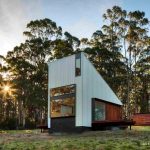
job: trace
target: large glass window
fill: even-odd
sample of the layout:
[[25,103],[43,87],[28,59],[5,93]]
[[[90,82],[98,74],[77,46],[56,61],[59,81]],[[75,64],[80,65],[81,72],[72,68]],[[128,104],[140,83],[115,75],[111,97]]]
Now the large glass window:
[[105,119],[105,104],[103,102],[95,101],[94,102],[94,121],[106,120]]
[[77,54],[76,53],[75,64],[75,76],[80,76],[81,74],[81,53]]
[[63,95],[75,93],[75,85],[67,85],[69,86],[65,86],[51,89],[50,93],[51,97],[53,97]]
[[75,116],[75,85],[67,85],[69,86],[65,86],[51,89],[50,91],[51,99],[50,97],[51,101],[51,116],[52,118],[59,117]]
[[59,99],[55,100],[51,100],[51,117],[61,117],[70,116],[74,116],[75,114],[75,106],[74,108],[75,104],[75,97],[70,97],[72,98]]

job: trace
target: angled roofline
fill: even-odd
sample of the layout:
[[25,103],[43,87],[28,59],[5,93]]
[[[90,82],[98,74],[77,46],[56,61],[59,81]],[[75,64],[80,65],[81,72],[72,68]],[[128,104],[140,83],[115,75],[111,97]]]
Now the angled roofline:
[[88,58],[86,53],[82,51],[79,52],[72,55],[66,56],[62,58],[53,60],[54,61],[47,61],[47,63],[48,65],[54,62],[56,62],[60,60],[62,60],[75,55],[79,53],[83,54],[87,60],[88,62],[89,60],[89,62],[98,74],[104,81],[106,85],[107,83],[107,86],[110,88],[114,95],[116,95],[116,96],[120,102],[122,104],[117,104],[119,105],[123,105],[121,100],[120,100],[116,94],[110,86],[103,77],[97,70],[94,65],[89,59],[90,58]]
[[[84,55],[87,60],[88,62],[89,60],[89,62],[93,67],[95,70],[104,81],[106,85],[107,84],[109,88],[110,88],[113,93],[114,94],[115,94],[118,99],[121,103],[120,105],[123,105],[122,101],[121,101],[113,90],[103,77],[97,70],[94,65],[87,57],[84,52]],[[119,104],[118,103],[118,105],[119,105]]]

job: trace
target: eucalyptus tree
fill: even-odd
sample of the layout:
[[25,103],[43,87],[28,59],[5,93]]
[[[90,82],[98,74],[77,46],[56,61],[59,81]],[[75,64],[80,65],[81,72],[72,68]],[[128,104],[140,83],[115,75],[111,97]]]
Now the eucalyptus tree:
[[[88,56],[97,69],[117,94],[123,101],[125,107],[128,112],[128,116],[135,111],[147,112],[149,108],[145,108],[148,102],[147,100],[150,92],[150,84],[149,86],[150,78],[150,39],[148,36],[148,26],[149,22],[144,13],[139,11],[128,12],[117,6],[115,6],[105,12],[103,16],[105,23],[100,30],[95,31],[90,39],[84,38],[81,40],[67,32],[63,32],[61,27],[51,20],[46,18],[47,19],[36,20],[32,21],[27,24],[27,30],[23,33],[26,39],[25,42],[14,48],[13,51],[8,52],[6,58],[2,57],[6,63],[5,67],[0,64],[0,70],[9,71],[10,82],[13,83],[15,90],[14,97],[16,101],[15,105],[16,109],[15,112],[21,126],[21,123],[25,128],[26,119],[31,120],[37,123],[42,122],[42,118],[47,118],[47,77],[48,79],[47,60],[51,61],[82,51],[86,52]],[[0,75],[0,83],[4,82]]]
[[[3,90],[1,89],[2,88],[2,82],[3,82],[2,75],[1,75],[1,68],[2,68],[2,64],[0,60],[0,115],[1,117],[0,117],[0,125],[3,119],[3,115],[4,113],[3,113],[3,101],[2,101],[2,92],[1,91]],[[1,60],[1,59],[0,59]]]
[[120,32],[119,24],[120,20],[126,16],[126,11],[121,9],[121,8],[117,6],[113,6],[115,7],[112,7],[112,9],[107,9],[106,13],[104,13],[103,17],[106,22],[106,24],[102,26],[102,30],[105,32],[103,33],[107,35],[109,40],[110,40],[110,44],[108,48],[110,52],[111,50],[114,54],[112,58],[112,62],[116,61],[115,60],[115,54],[116,52],[120,52],[121,48],[121,45],[120,40],[121,40],[119,36]]
[[133,64],[136,64],[138,56],[143,49],[142,49],[144,45],[143,45],[145,38],[143,37],[147,36],[148,31],[147,30],[147,29],[149,22],[147,18],[145,18],[145,14],[144,12],[136,11],[132,11],[134,12],[129,12],[128,15],[128,27],[127,31],[126,38],[127,41],[129,46],[128,45],[129,57],[130,69],[133,69],[131,68]]
[[26,126],[26,120],[33,120],[37,123],[42,123],[43,119],[47,118],[47,91],[48,87],[47,82],[48,75],[47,60],[54,60],[74,53],[79,50],[80,40],[66,31],[63,35],[61,27],[57,26],[56,23],[49,19],[42,19],[40,20],[31,21],[31,22],[27,24],[27,31],[24,32],[24,35],[26,38],[25,42],[20,44],[20,46],[16,46],[12,51],[8,52],[5,59],[7,64],[7,69],[14,84],[16,89],[17,110],[18,114],[19,125]]
[[136,65],[137,67],[137,61],[140,57],[141,52],[144,50],[145,37],[146,37],[148,32],[147,30],[147,26],[149,22],[147,18],[145,18],[145,13],[143,12],[138,11],[128,12],[127,17],[128,21],[126,37],[125,36],[127,43],[127,49],[129,56],[128,55],[129,62],[128,60],[129,74],[129,87],[130,95],[129,93],[130,98],[130,102],[132,103],[133,108],[129,108],[134,110],[134,112],[138,112],[139,111],[135,108],[138,108],[138,104],[137,106],[138,100],[138,91],[139,80],[137,74]]
[[[106,13],[104,13],[103,17],[106,22],[106,24],[102,26],[102,29],[104,33],[107,37],[107,48],[111,53],[112,55],[110,61],[112,72],[111,71],[112,79],[112,85],[115,85],[116,79],[115,81],[116,76],[120,75],[118,73],[119,73],[119,65],[121,65],[124,69],[125,73],[126,72],[125,68],[122,66],[126,65],[124,63],[124,57],[121,52],[122,48],[121,33],[119,22],[125,18],[126,16],[126,11],[121,8],[117,6],[115,6],[111,8],[113,9],[107,9]],[[114,88],[115,90],[115,87]]]
[[4,56],[0,56],[0,117],[1,115],[0,120],[0,128],[3,128],[8,129],[8,125],[10,128],[11,129],[15,128],[16,122],[16,117],[15,119],[16,113],[16,111],[15,106],[16,102],[14,97],[12,93],[14,93],[10,84],[11,83],[10,79],[6,78],[5,75],[6,77],[7,68],[5,66],[5,58]]
[[95,32],[94,31],[92,38],[89,43],[89,47],[85,48],[85,52],[88,53],[89,58],[93,63],[97,69],[102,75],[103,77],[104,75],[104,78],[110,77],[111,75],[110,70],[111,72],[111,69],[109,65],[109,64],[111,57],[111,53],[107,48],[108,41],[107,40],[107,36],[103,34],[103,32],[99,30]]
[[126,16],[126,11],[115,5],[112,9],[108,9],[104,14],[103,16],[105,23],[102,27],[102,30],[96,31],[93,35],[93,37],[91,41],[91,44],[93,48],[93,55],[97,56],[99,57],[93,57],[94,59],[98,61],[98,63],[95,62],[97,68],[103,76],[113,89],[118,94],[121,99],[125,100],[126,98],[126,91],[127,87],[122,85],[126,85],[126,80],[125,75],[127,71],[125,62],[124,61],[124,57],[121,50],[122,50],[122,42],[120,37],[120,33],[121,31],[119,25],[119,21]]
[[[88,55],[90,59],[95,66],[96,68],[109,84],[118,95],[120,98],[124,100],[125,98],[124,90],[125,91],[124,87],[125,81],[124,76],[124,72],[126,72],[126,67],[123,61],[122,62],[123,56],[119,51],[114,53],[115,52],[110,49],[111,42],[110,35],[109,37],[106,33],[105,35],[101,30],[97,30],[99,31],[94,32],[91,40],[88,43],[89,45],[86,49],[85,47],[85,51]],[[112,59],[114,59],[114,61],[112,64]],[[113,76],[114,72],[115,71],[115,76]],[[85,41],[87,42],[87,40]],[[115,67],[115,70],[114,69]]]
[[51,43],[51,48],[52,54],[50,58],[50,60],[57,59],[71,55],[80,51],[80,40],[76,37],[71,35],[70,33],[66,32],[62,35],[64,36],[60,39],[57,39]]
[[127,12],[119,7],[115,5],[112,9],[108,9],[104,15],[104,17],[107,21],[107,25],[104,25],[103,28],[105,34],[109,35],[111,42],[110,49],[113,51],[120,50],[118,49],[112,48],[116,46],[122,45],[121,50],[124,55],[125,63],[127,67],[126,69],[127,71],[126,75],[127,95],[126,99],[128,109],[127,107],[129,113],[128,115],[129,117],[132,111],[137,112],[139,111],[135,109],[139,106],[136,105],[137,103],[138,90],[139,80],[137,75],[138,73],[136,69],[137,61],[141,58],[140,56],[145,47],[145,40],[147,36],[148,30],[148,26],[149,22],[147,18],[145,17],[145,13],[139,11]]
[[28,100],[30,94],[31,88],[30,76],[32,75],[33,67],[27,60],[26,62],[26,56],[25,58],[24,51],[25,46],[26,45],[22,44],[20,46],[13,48],[15,49],[11,52],[8,52],[8,53],[5,60],[6,60],[7,64],[7,68],[9,72],[9,80],[11,80],[15,86],[15,87],[17,91],[16,95],[17,105],[18,117],[19,125],[21,125],[21,124],[25,126],[25,123],[27,104],[29,102],[29,98]]
[[[9,52],[8,53],[6,57],[7,67],[10,73],[17,90],[16,98],[18,101],[18,110],[20,117],[19,115],[20,120],[19,123],[24,125],[23,126],[25,127],[27,115],[30,115],[34,120],[39,122],[44,114],[46,119],[47,107],[47,63],[46,63],[48,59],[52,54],[52,43],[60,38],[61,38],[62,31],[61,27],[57,26],[56,23],[51,20],[47,19],[42,19],[44,20],[39,20],[31,21],[31,22],[27,24],[27,31],[23,32],[27,40],[19,46],[15,47],[13,51]],[[33,114],[28,111],[34,109]]]
[[136,64],[137,76],[139,83],[138,81],[137,95],[138,93],[137,98],[137,102],[138,106],[141,106],[137,108],[139,109],[138,111],[142,113],[146,113],[150,112],[150,37],[146,37],[144,47],[142,51],[140,53],[139,58]]
[[107,9],[106,13],[104,13],[103,17],[106,24],[103,25],[101,30],[96,31],[93,35],[92,38],[88,44],[89,46],[84,49],[89,55],[89,56],[99,72],[103,75],[106,80],[117,93],[123,101],[124,103],[126,113],[130,118],[130,114],[136,111],[137,105],[136,106],[137,101],[139,80],[137,75],[138,73],[136,69],[137,62],[142,58],[140,56],[145,47],[145,42],[147,35],[147,26],[149,22],[147,18],[145,17],[145,13],[138,11],[128,12],[120,7],[115,6],[111,9]]

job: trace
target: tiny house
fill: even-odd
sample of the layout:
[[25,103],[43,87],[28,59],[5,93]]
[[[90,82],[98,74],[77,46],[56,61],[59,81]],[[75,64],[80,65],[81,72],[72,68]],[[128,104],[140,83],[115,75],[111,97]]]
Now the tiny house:
[[121,120],[122,116],[121,108],[122,104],[121,102],[109,86],[91,63],[83,52],[82,52],[52,62],[48,62],[48,127],[50,132],[62,132],[77,131],[81,131],[87,129],[91,129],[93,121],[114,121]]

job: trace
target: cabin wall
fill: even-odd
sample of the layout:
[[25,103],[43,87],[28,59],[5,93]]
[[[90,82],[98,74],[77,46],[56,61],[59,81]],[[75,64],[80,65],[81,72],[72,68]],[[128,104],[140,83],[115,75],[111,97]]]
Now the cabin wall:
[[75,57],[73,54],[72,56],[63,58],[59,60],[52,62],[48,64],[49,68],[49,88],[54,88],[67,85],[74,84],[75,82]]
[[114,105],[109,103],[106,103],[106,120],[113,121],[117,120],[121,120],[122,118],[122,107],[118,105]]
[[[76,126],[83,126],[83,121],[82,123],[83,118],[82,111],[83,107],[82,103],[83,105],[82,100],[82,88],[83,90],[82,85],[82,70],[81,72],[81,76],[75,78],[76,90],[76,101],[75,108],[76,110],[75,123]],[[81,62],[81,66],[82,68],[82,64]]]
[[[57,60],[58,61],[50,62],[48,65],[48,125],[49,129],[51,126],[50,109],[50,89],[53,88],[69,85],[74,84],[76,84],[76,99],[75,110],[76,108],[75,117],[75,125],[78,126],[82,126],[82,73],[81,71],[81,76],[77,77],[75,77],[75,55],[73,55],[71,56]],[[81,62],[81,66],[82,68],[82,64]]]
[[[100,99],[94,98],[92,100],[92,122],[95,121],[118,121],[122,120],[122,107],[119,105],[118,105],[111,103],[105,101]],[[105,109],[104,108],[105,112],[105,116],[104,118],[106,119],[102,120],[95,120],[95,108],[97,103],[101,104],[103,105]]]
[[110,88],[108,85],[96,70],[89,60],[82,54],[83,68],[82,67],[83,71],[83,126],[86,126],[91,127],[92,117],[92,98],[95,98],[102,99],[109,102],[119,104],[117,105],[122,105],[122,104],[115,94]]
[[[81,55],[81,76],[75,77],[75,55],[70,56],[50,63],[48,65],[48,94],[48,127],[51,128],[50,107],[50,89],[53,88],[64,86],[72,84],[76,84],[76,103],[75,107],[76,111],[75,116],[75,126],[78,127],[91,127],[92,121],[92,98],[95,98],[102,99],[109,102],[119,104],[117,105],[122,105],[122,104],[118,98],[99,74],[91,63],[85,56],[82,52]],[[111,118],[113,116],[107,115]],[[108,106],[109,109],[112,106]]]

